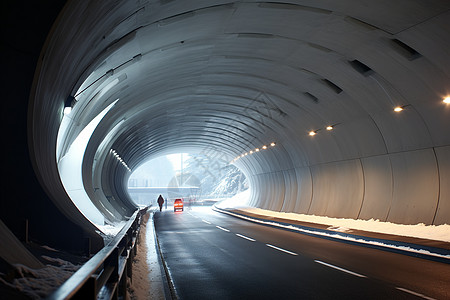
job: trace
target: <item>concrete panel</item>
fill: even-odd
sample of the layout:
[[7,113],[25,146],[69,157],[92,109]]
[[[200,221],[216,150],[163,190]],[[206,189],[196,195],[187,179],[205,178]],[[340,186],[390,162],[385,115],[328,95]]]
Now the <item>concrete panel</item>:
[[364,189],[364,182],[361,164],[359,160],[353,160],[327,164],[311,167],[313,186],[313,197],[310,209],[308,214],[321,215],[332,217],[357,218],[362,204]]
[[439,170],[440,182],[440,192],[438,205],[436,213],[433,224],[436,225],[446,224],[450,224],[450,146],[435,148],[435,151],[437,158]]
[[381,156],[378,156],[361,159],[362,167],[363,165],[364,181],[364,198],[362,207],[358,219],[377,219],[381,221],[386,221],[392,201],[392,188],[393,184],[392,179],[392,172],[390,160],[388,155]]
[[294,209],[294,212],[297,213],[307,214],[309,210],[311,204],[312,198],[312,181],[311,172],[308,166],[303,168],[295,168],[297,179],[297,188],[298,190],[297,197]]
[[268,177],[269,177],[269,182],[266,182],[267,185],[270,186],[271,191],[270,189],[269,209],[275,211],[281,211],[283,206],[285,191],[284,177],[282,173],[280,172],[276,172],[274,173],[270,173]]
[[260,199],[262,200],[260,208],[271,210],[271,203],[273,196],[273,188],[272,183],[270,179],[270,174],[263,174],[259,176],[260,178],[260,186],[258,187],[263,187],[260,192]]
[[432,146],[431,138],[428,130],[422,118],[412,106],[407,106],[400,114],[393,111],[385,112],[372,115],[379,128],[384,138],[389,153],[427,148]]
[[429,149],[399,153],[390,155],[392,165],[393,175],[394,189],[392,206],[387,220],[391,222],[405,224],[415,224],[419,223],[432,224],[437,206],[439,193],[439,186],[438,169],[434,152],[431,148]]
[[281,211],[286,212],[294,212],[295,205],[296,205],[298,189],[296,176],[295,169],[291,169],[289,170],[283,171],[284,180],[285,184],[285,191],[283,207],[282,207]]

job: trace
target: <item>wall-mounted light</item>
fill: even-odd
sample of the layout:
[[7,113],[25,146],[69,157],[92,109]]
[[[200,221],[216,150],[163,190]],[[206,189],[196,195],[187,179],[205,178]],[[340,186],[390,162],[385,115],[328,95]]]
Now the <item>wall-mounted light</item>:
[[327,129],[325,130],[330,131],[334,129],[334,126],[330,125],[325,128]]
[[110,151],[115,158],[130,172],[132,172],[132,171],[125,162],[120,156],[114,149],[111,149]]
[[274,147],[276,144],[277,143],[273,142],[269,145],[272,147]]
[[401,112],[407,108],[407,107],[411,105],[409,104],[405,104],[407,105],[397,106],[394,108],[394,112]]
[[268,146],[264,145],[262,147],[263,150],[267,149],[267,147]]
[[311,136],[313,136],[317,134],[317,132],[315,131],[310,131],[309,134]]
[[445,104],[450,104],[450,96],[448,96],[444,98],[443,101]]

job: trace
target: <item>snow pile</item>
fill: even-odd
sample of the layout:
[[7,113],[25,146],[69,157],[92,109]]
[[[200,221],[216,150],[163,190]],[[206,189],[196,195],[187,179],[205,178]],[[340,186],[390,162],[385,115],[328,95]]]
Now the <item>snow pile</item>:
[[301,232],[307,234],[331,238],[336,239],[344,240],[354,242],[362,244],[371,245],[388,248],[420,254],[422,254],[448,260],[450,256],[446,250],[445,253],[430,252],[432,251],[419,248],[415,248],[407,246],[397,245],[386,243],[381,242],[369,239],[359,238],[347,235],[340,235],[336,233],[332,233],[310,229],[301,228],[296,226],[291,225],[287,225],[280,223],[274,223],[276,222],[262,220],[235,214],[229,211],[225,211],[227,214],[236,216],[240,218],[245,219],[257,223],[264,224],[296,231]]
[[0,273],[0,284],[3,284],[33,299],[40,299],[46,297],[59,287],[63,283],[75,272],[82,266],[80,265],[74,265],[71,263],[57,258],[53,258],[46,256],[41,256],[46,260],[56,265],[47,265],[46,267],[39,269],[32,269],[20,264],[15,264],[13,271],[7,275]]
[[123,221],[112,224],[96,225],[99,230],[95,231],[102,236],[105,245],[108,245],[124,226],[126,223],[126,221]]
[[250,189],[238,194],[232,198],[228,199],[217,204],[216,206],[223,209],[230,208],[238,209],[242,211],[259,215],[289,220],[307,222],[311,223],[329,225],[328,229],[341,232],[346,232],[352,229],[379,233],[434,240],[446,242],[450,242],[450,225],[446,224],[442,225],[426,225],[422,223],[413,225],[407,225],[381,221],[372,219],[368,220],[336,218],[321,216],[311,215],[292,213],[278,212],[251,207],[247,206],[247,201],[250,195]]
[[244,191],[237,194],[231,198],[227,199],[224,200],[216,204],[216,206],[223,209],[230,208],[238,208],[243,210],[248,209],[248,200],[250,196],[250,189],[248,189]]
[[321,216],[310,215],[291,213],[277,212],[255,208],[246,207],[248,208],[240,208],[240,210],[247,212],[266,216],[298,221],[329,225],[331,229],[336,228],[340,231],[344,231],[352,229],[387,234],[435,240],[439,241],[450,242],[450,225],[446,224],[442,225],[426,225],[422,223],[413,225],[407,225],[381,221],[372,219],[368,220],[353,219],[337,218],[333,218]]

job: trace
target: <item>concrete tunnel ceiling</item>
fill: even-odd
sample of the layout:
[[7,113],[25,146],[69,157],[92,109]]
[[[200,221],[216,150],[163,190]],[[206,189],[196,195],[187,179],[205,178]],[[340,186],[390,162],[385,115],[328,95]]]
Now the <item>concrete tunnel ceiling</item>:
[[[364,2],[358,1],[239,1],[69,1],[50,32],[36,72],[30,103],[30,147],[36,170],[43,185],[56,204],[70,218],[88,229],[90,223],[79,214],[62,186],[57,165],[81,131],[108,106],[115,102],[94,131],[84,154],[82,170],[84,190],[108,221],[116,221],[130,215],[136,207],[125,192],[129,173],[150,158],[174,152],[209,153],[231,161],[245,173],[252,187],[251,205],[271,210],[349,218],[374,219],[403,223],[444,224],[450,221],[450,107],[443,100],[450,92],[450,2],[417,0]],[[57,135],[63,119],[64,106],[72,105],[67,125],[57,150]],[[113,155],[113,150],[126,162],[127,168]],[[397,106],[404,108],[400,113],[392,110]]]

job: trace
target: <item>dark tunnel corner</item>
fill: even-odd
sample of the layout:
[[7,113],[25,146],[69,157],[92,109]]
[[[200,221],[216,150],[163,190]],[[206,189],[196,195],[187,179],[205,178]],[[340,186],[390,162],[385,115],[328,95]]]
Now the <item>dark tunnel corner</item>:
[[1,111],[3,155],[1,190],[0,215],[1,219],[20,241],[24,242],[28,241],[84,255],[89,252],[93,253],[103,248],[103,240],[100,235],[86,232],[60,212],[45,192],[39,183],[33,169],[29,154],[27,136],[27,116],[29,96],[35,70],[40,53],[48,33],[53,23],[66,1],[51,0],[34,2],[2,1],[1,6],[1,37],[0,52],[2,59],[3,74],[1,82],[3,94],[1,104]]

